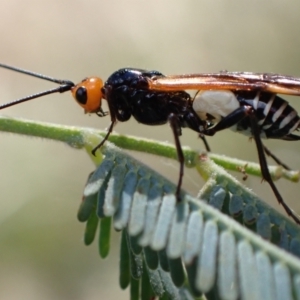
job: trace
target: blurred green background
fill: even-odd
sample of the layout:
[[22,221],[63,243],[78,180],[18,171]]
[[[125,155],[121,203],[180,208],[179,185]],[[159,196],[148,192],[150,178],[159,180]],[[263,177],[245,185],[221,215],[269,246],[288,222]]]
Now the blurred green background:
[[[117,69],[127,66],[158,70],[166,74],[217,72],[221,70],[238,71],[273,72],[300,77],[299,1],[170,1],[119,0],[87,1],[80,0],[68,1],[22,1],[0,1],[0,61],[9,64],[60,78],[78,81],[87,76],[96,75],[106,78]],[[118,234],[115,233],[111,256],[103,261],[98,257],[96,244],[86,248],[82,242],[83,225],[75,219],[86,177],[95,168],[86,154],[59,143],[9,134],[0,133],[0,193],[0,299],[128,299],[128,292],[122,292],[118,287]],[[85,115],[68,94],[49,96],[2,111],[2,114],[62,124],[93,127],[103,129],[109,125],[109,119]],[[0,69],[0,91],[2,103],[48,88],[54,85],[8,71]],[[215,152],[250,160],[257,161],[256,147],[245,137],[226,131],[208,140]],[[116,126],[116,132],[174,142],[169,126],[151,127],[139,125],[133,120]],[[300,169],[299,144],[280,141],[267,141],[267,145],[290,166]],[[164,173],[175,182],[178,175],[178,162],[140,154],[140,159]],[[300,185],[282,181],[277,184],[287,202],[300,214],[299,197]],[[245,183],[277,209],[277,203],[267,184],[262,184],[260,179],[249,178]],[[203,183],[193,170],[188,170],[184,179],[184,187],[196,194]],[[197,150],[204,147],[194,132],[185,129],[181,142]],[[300,98],[288,98],[300,112]],[[235,173],[240,180],[243,175]]]

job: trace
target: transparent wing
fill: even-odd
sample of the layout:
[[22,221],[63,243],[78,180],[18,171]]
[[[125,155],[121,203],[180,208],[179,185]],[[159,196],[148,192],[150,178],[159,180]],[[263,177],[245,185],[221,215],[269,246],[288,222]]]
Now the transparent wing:
[[148,80],[149,85],[149,89],[153,90],[172,91],[193,89],[191,90],[231,90],[262,91],[281,94],[295,95],[300,96],[300,78],[293,77],[275,74],[263,73],[237,72],[222,72],[220,73],[207,73],[199,74],[177,75],[162,77],[156,77]]

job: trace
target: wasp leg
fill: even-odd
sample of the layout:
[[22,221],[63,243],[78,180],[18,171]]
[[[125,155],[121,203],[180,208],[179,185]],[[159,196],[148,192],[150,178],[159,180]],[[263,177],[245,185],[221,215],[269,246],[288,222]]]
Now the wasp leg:
[[[234,125],[249,114],[250,110],[250,108],[246,106],[242,106],[234,111],[224,118],[218,123],[213,127],[208,129],[204,129],[203,134],[208,135],[213,135],[217,132],[228,128]],[[267,147],[263,145],[265,153],[269,156],[279,165],[283,167],[283,168],[287,170],[291,170],[288,166],[278,159]]]
[[266,180],[269,184],[275,195],[280,205],[281,204],[282,205],[286,212],[296,223],[300,224],[300,220],[298,216],[293,212],[285,202],[280,194],[273,181],[269,172],[263,145],[260,136],[260,130],[257,123],[257,120],[254,114],[250,115],[250,117],[252,132],[253,136],[256,143],[261,169],[262,175],[264,180]]
[[287,170],[291,170],[291,168],[290,168],[275,156],[265,145],[263,145],[264,151],[266,154],[267,155],[271,157],[278,165],[283,167],[283,168]]
[[[242,106],[237,109],[224,118],[212,128],[206,129],[203,130],[202,134],[209,135],[213,135],[217,132],[230,127],[234,125],[244,118],[248,116],[250,119],[252,132],[256,145],[258,153],[259,159],[262,175],[264,180],[268,182],[280,205],[282,205],[286,212],[296,223],[300,224],[300,220],[298,216],[293,212],[285,202],[276,187],[270,175],[265,154],[265,148],[261,140],[260,135],[260,130],[254,112],[252,108],[248,106]],[[273,154],[272,158],[276,157]],[[282,163],[278,160],[280,165]]]
[[182,183],[182,179],[184,174],[184,156],[181,145],[179,137],[181,134],[181,127],[180,127],[178,119],[176,115],[172,113],[172,114],[169,115],[169,120],[171,128],[173,132],[175,142],[175,146],[177,151],[178,161],[179,161],[180,167],[179,177],[175,194],[177,199],[177,203],[181,201],[180,195],[180,191]]
[[98,112],[96,112],[97,116],[102,117],[104,117],[108,115],[110,113],[106,111],[103,111],[102,107],[101,109],[100,107]]
[[98,149],[101,148],[108,138],[112,131],[115,123],[116,122],[112,120],[112,121],[106,135],[102,141],[91,151],[94,156],[96,156],[96,154],[95,154]]
[[217,132],[231,127],[236,124],[245,117],[249,115],[249,112],[251,108],[248,106],[241,106],[225,117],[213,127],[207,129],[203,129],[201,133],[205,135],[212,136]]
[[211,152],[211,149],[205,137],[205,135],[204,137],[201,133],[199,136],[202,140],[204,144],[205,148],[207,152]]

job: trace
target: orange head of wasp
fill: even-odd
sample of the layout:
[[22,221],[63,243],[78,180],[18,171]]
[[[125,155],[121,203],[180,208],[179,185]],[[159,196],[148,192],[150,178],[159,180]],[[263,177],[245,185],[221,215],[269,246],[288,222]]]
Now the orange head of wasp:
[[79,83],[72,87],[71,90],[73,96],[77,103],[83,108],[84,108],[85,113],[94,113],[98,112],[101,107],[101,101],[103,97],[102,89],[103,85],[103,81],[100,78],[96,77],[88,77],[90,78],[86,78]]

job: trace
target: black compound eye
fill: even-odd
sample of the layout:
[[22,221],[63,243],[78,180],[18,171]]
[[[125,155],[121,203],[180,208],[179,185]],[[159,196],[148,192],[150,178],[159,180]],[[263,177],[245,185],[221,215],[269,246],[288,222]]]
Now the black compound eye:
[[76,91],[76,92],[75,96],[77,101],[81,104],[85,105],[87,102],[87,91],[85,87],[79,87]]

